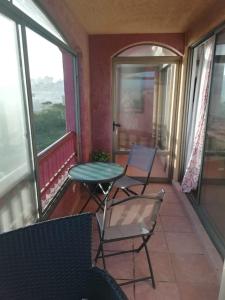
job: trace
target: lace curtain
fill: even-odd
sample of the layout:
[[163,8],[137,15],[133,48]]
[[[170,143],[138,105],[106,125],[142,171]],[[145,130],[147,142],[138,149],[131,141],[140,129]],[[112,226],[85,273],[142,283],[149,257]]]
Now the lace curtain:
[[207,113],[208,102],[209,96],[209,87],[210,83],[211,67],[213,58],[214,40],[214,36],[204,43],[203,48],[201,52],[202,57],[200,57],[200,61],[202,61],[201,72],[199,80],[199,92],[197,113],[195,127],[195,131],[193,144],[189,160],[187,164],[185,174],[181,185],[183,192],[187,193],[197,188],[200,172],[201,166],[202,154],[204,142],[205,132]]

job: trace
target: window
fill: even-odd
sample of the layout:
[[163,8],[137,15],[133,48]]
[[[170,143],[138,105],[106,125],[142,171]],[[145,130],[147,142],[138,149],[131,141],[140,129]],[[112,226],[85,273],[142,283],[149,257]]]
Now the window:
[[[224,209],[225,203],[224,199],[225,185],[224,186],[225,178],[225,29],[223,28],[206,40],[199,44],[193,49],[192,64],[190,72],[189,112],[187,133],[186,154],[186,164],[191,157],[195,157],[194,164],[194,175],[190,181],[192,182],[193,178],[197,178],[197,189],[191,190],[191,198],[194,205],[197,209],[202,221],[220,253],[224,258],[225,254],[225,216]],[[197,148],[193,145],[197,143],[198,147],[204,145],[200,153],[198,163],[196,158]],[[212,50],[210,56],[207,55],[210,43]],[[197,166],[200,165],[200,175],[197,177]],[[206,122],[201,117],[204,113]],[[202,130],[202,123],[206,124]],[[208,63],[210,68],[205,67]],[[200,104],[208,103],[206,106]]]
[[58,47],[27,28],[27,34],[28,52],[30,72],[33,104],[35,133],[36,145],[38,152],[42,151],[66,133],[65,103],[64,80],[63,68],[62,53]]
[[[47,17],[36,5],[34,1],[28,0],[5,1],[1,8],[6,16],[0,15],[0,38],[1,42],[0,53],[0,147],[0,232],[24,226],[37,220],[39,213],[44,212],[66,180],[68,168],[75,163],[76,141],[75,129],[79,127],[79,119],[75,116],[80,106],[75,100],[78,91],[75,73],[77,69],[76,56],[63,39],[61,35]],[[34,172],[36,165],[38,170],[37,178]],[[39,154],[33,149],[35,144]]]
[[216,245],[223,256],[225,256],[225,213],[224,209],[225,175],[225,112],[224,94],[223,96],[225,81],[224,82],[225,62],[225,30],[221,30],[216,37],[215,50],[211,83],[211,88],[209,100],[208,115],[205,137],[205,146],[203,154],[202,171],[202,175],[199,184],[201,187],[199,195],[199,203],[200,209],[204,215],[204,220],[213,231],[213,235],[212,236],[215,241]]
[[0,214],[0,232],[6,231],[33,222],[37,217],[37,206],[35,194],[35,189],[32,166],[30,156],[31,156],[29,144],[29,134],[26,122],[26,118],[25,101],[23,93],[22,82],[19,59],[16,30],[16,24],[12,21],[0,15],[0,40],[2,41],[0,49],[0,63],[1,67],[0,74],[0,155],[0,197],[1,201]]
[[130,56],[134,57],[147,56],[153,57],[151,56],[176,56],[176,54],[170,50],[166,48],[155,45],[139,45],[127,49],[119,54],[118,57]]
[[46,29],[56,37],[65,43],[65,41],[62,37],[60,33],[56,30],[55,26],[50,22],[46,16],[37,6],[32,0],[13,0],[13,4],[26,14],[35,21]]

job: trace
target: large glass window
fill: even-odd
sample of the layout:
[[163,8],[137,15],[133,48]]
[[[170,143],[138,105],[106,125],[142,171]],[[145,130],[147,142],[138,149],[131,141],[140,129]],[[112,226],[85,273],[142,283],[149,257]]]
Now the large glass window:
[[225,200],[224,196],[225,192],[225,101],[224,97],[225,77],[225,30],[218,35],[216,45],[213,70],[211,91],[209,105],[208,119],[206,133],[205,149],[204,153],[203,170],[201,185],[200,204],[208,220],[214,228],[216,233],[220,236],[220,241],[223,245],[223,251],[225,254]]
[[37,6],[32,0],[13,0],[13,4],[19,8],[22,11],[38,23],[45,28],[55,36],[65,43],[65,42],[61,35],[56,29],[54,25],[50,22],[46,16]]
[[38,152],[43,150],[65,134],[66,132],[65,105],[64,79],[62,53],[59,48],[27,28],[27,37],[29,61],[33,106],[34,115],[35,139]]
[[[197,184],[196,188],[189,191],[194,204],[202,220],[221,254],[225,255],[225,200],[224,196],[225,190],[225,30],[221,30],[220,32],[206,40],[194,48],[192,60],[190,92],[189,111],[186,150],[186,167],[191,165],[187,162],[194,157],[193,172],[189,179],[190,184],[195,180]],[[211,42],[211,58],[205,54]],[[206,68],[207,60],[210,61],[210,68]],[[200,156],[196,154],[200,146],[201,148]],[[196,171],[198,166],[200,166],[200,175]]]
[[34,183],[33,174],[30,156],[29,141],[29,134],[26,122],[26,118],[24,98],[21,75],[18,50],[16,28],[16,24],[12,21],[0,15],[0,38],[1,42],[0,53],[0,63],[1,67],[0,72],[0,158],[0,197],[1,201],[0,218],[0,232],[4,231],[33,222],[37,217],[37,206],[34,194]]
[[[36,220],[39,212],[45,211],[67,178],[67,171],[76,161],[76,148],[77,138],[75,131],[79,126],[78,118],[74,117],[80,105],[75,101],[78,88],[75,74],[77,64],[76,57],[51,22],[32,0],[13,0],[4,2],[4,9],[7,8],[5,13],[8,17],[0,16],[0,39],[1,43],[0,54],[0,138],[0,232],[23,226]],[[35,143],[38,154],[33,150]],[[38,171],[35,175],[34,168]]]

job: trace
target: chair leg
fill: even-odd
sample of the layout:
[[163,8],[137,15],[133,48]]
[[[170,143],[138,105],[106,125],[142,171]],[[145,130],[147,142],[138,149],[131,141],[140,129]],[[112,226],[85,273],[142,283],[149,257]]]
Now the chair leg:
[[117,188],[112,198],[113,200],[115,198],[119,190],[119,188]]
[[106,265],[104,253],[103,244],[102,244],[101,248],[102,256],[103,263],[103,267],[106,271]]
[[79,213],[82,213],[86,207],[89,202],[91,198],[91,196],[90,196],[85,203],[81,209]]
[[145,184],[142,189],[141,194],[142,195],[143,195],[147,186],[147,184]]
[[130,194],[127,190],[128,189],[121,189],[129,198]]
[[104,269],[106,269],[105,255],[104,254],[103,243],[100,242],[100,244],[97,251],[95,258],[95,265],[97,262],[101,251],[102,254],[103,266]]
[[94,260],[96,265],[98,258],[101,251],[101,245],[100,243],[96,254],[95,258],[96,259]]
[[150,273],[152,281],[152,285],[154,289],[156,288],[155,281],[153,273],[153,271],[150,258],[147,247],[146,243],[144,243],[144,246],[145,250],[148,263]]

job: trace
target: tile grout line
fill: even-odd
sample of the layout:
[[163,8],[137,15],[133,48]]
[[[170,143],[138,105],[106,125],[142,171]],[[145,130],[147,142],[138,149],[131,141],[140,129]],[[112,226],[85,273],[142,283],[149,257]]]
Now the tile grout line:
[[[133,251],[132,255],[133,253],[132,257],[133,261],[133,279],[135,279],[135,254]],[[134,300],[135,300],[136,296],[135,291],[136,293],[136,286],[134,281],[133,286],[133,294]],[[132,240],[132,248],[134,251],[134,240]]]
[[162,230],[165,241],[167,248],[169,256],[169,260],[171,265],[173,274],[175,281],[176,285],[178,286],[177,278],[175,270],[173,265],[172,254],[174,254],[170,252],[168,242],[166,236],[166,232],[165,232],[163,224],[161,224],[162,226]]
[[[176,274],[174,264],[173,266],[172,254],[169,249],[168,240],[167,242],[166,234],[162,220],[161,218],[161,226],[163,234],[167,248],[169,257],[169,262],[170,260],[171,267],[173,274],[174,278],[174,282],[176,285],[178,291],[178,295],[180,299],[181,300],[182,300],[182,296],[179,286],[177,279],[177,275]],[[160,214],[159,215],[160,217]]]

